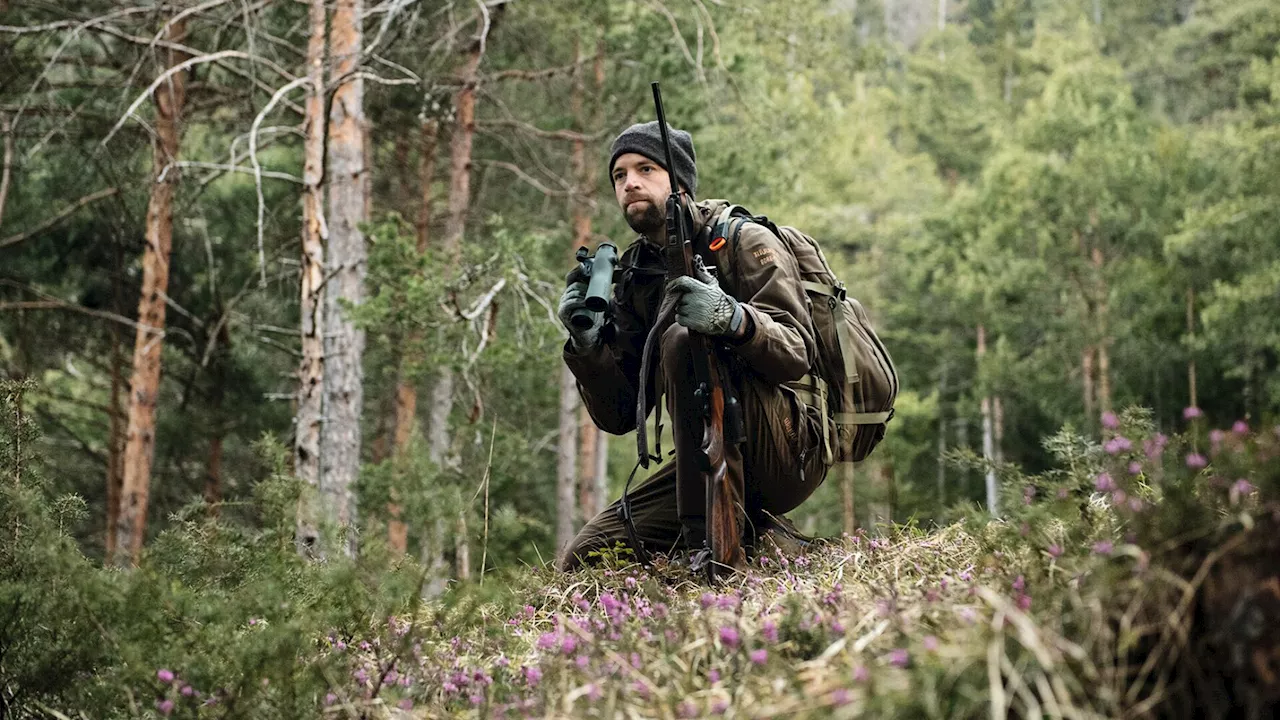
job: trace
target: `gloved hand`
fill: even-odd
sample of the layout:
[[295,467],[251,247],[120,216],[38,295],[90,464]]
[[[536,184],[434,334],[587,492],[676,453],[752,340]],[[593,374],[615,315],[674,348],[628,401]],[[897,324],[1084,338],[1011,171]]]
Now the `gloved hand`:
[[603,326],[603,313],[594,314],[595,322],[590,328],[581,329],[573,325],[570,320],[573,313],[580,308],[585,308],[585,299],[588,287],[586,281],[570,283],[562,295],[559,303],[558,318],[568,331],[575,351],[583,351],[594,347],[599,343],[601,330]]
[[695,276],[682,276],[669,283],[668,292],[677,292],[681,294],[676,307],[676,321],[691,330],[710,336],[735,336],[743,326],[745,313],[739,302],[722,290],[703,264],[700,256],[695,256]]

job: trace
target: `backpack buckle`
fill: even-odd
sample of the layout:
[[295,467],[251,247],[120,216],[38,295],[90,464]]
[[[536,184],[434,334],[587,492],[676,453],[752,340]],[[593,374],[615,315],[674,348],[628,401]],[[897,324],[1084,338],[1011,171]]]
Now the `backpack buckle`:
[[839,302],[844,302],[847,297],[846,287],[842,281],[837,281],[834,286],[835,296]]

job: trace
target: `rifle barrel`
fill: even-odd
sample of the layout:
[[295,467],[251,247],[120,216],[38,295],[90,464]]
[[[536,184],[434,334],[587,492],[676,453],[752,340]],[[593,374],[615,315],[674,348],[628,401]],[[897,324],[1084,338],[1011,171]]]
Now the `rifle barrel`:
[[668,126],[666,122],[659,82],[653,81],[651,85],[653,93],[657,118],[665,154],[665,159],[671,184],[671,193],[676,196],[679,192],[679,186],[670,142]]

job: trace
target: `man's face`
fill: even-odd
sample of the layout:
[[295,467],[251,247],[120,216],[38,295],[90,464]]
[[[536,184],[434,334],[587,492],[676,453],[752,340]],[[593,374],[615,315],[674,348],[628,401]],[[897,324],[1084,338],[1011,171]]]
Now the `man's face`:
[[645,234],[657,231],[665,226],[665,202],[671,187],[668,172],[652,160],[638,153],[627,153],[620,156],[614,164],[612,180],[616,198],[629,226],[637,232]]

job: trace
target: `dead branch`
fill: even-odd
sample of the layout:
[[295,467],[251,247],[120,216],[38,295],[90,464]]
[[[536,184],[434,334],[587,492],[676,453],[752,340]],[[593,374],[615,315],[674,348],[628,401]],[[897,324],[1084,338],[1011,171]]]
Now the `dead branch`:
[[512,163],[502,161],[490,160],[476,160],[472,162],[477,165],[496,167],[508,170],[514,174],[521,180],[533,187],[545,195],[551,197],[566,197],[572,193],[567,189],[563,190],[554,190],[545,186],[536,179],[530,176],[526,173],[518,166]]
[[[0,167],[0,227],[3,227],[3,216],[10,184],[13,149],[13,136],[9,118],[7,114],[0,114],[0,132],[4,133],[2,167]],[[4,243],[0,243],[1,248]]]
[[[227,50],[192,58],[171,67],[160,73],[147,89],[134,100],[106,136],[99,144],[99,147],[105,147],[115,134],[133,115],[135,110],[163,83],[174,74],[184,71],[193,66],[216,61],[227,58],[235,58],[255,61],[262,60],[245,52]],[[287,87],[291,87],[299,80],[294,78]]]
[[558,140],[592,142],[602,139],[606,133],[602,130],[589,134],[580,133],[570,130],[558,130],[552,131],[542,129],[525,122],[513,119],[491,119],[493,120],[477,121],[477,127],[500,127],[513,128],[525,133],[541,138]]
[[52,227],[66,218],[82,207],[98,200],[118,194],[118,188],[112,187],[83,197],[65,208],[50,219],[31,229],[0,240],[0,248],[16,244],[36,235]]
[[262,187],[262,169],[257,156],[257,132],[263,119],[274,107],[286,93],[309,82],[311,78],[304,76],[293,80],[278,90],[263,109],[255,118],[252,124],[249,136],[249,152],[255,180],[255,186],[257,201],[257,245],[260,270],[260,287],[266,287],[266,268],[263,234],[263,224],[265,209],[265,203]]
[[524,81],[536,81],[550,78],[559,75],[571,73],[585,63],[585,59],[568,65],[538,70],[526,70],[512,69],[494,72],[485,76],[485,81],[519,80]]
[[[250,174],[255,174],[255,170],[251,167],[235,165],[197,161],[179,161],[174,163],[170,163],[162,172],[160,180],[163,180],[163,175],[171,168],[186,168],[203,169]],[[264,178],[277,179],[299,184],[303,183],[302,179],[289,173],[279,171],[261,170],[259,174]]]

